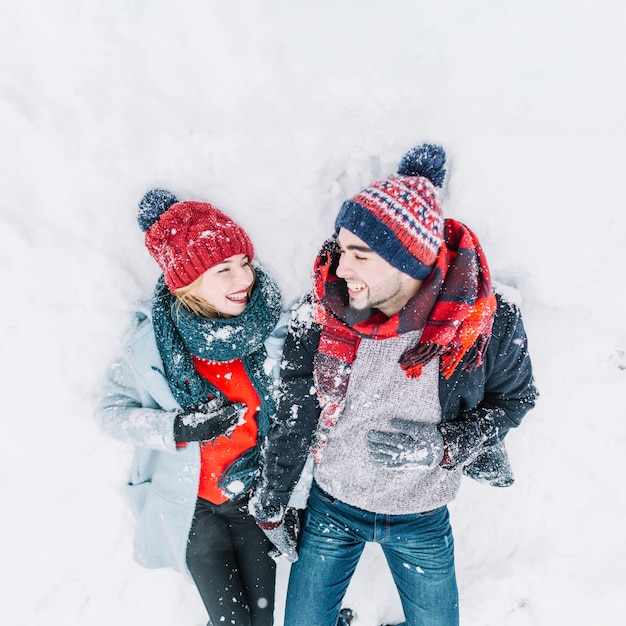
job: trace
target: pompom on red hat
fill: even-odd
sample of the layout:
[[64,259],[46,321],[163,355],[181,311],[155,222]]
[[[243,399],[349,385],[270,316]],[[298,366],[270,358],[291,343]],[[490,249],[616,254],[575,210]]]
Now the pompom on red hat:
[[254,249],[250,239],[245,231],[230,218],[212,205],[206,202],[188,201],[179,202],[175,196],[166,190],[154,189],[145,194],[139,204],[138,222],[145,235],[145,245],[163,272],[166,283],[171,292],[190,284],[210,268],[237,254],[246,254],[249,260],[253,259]]

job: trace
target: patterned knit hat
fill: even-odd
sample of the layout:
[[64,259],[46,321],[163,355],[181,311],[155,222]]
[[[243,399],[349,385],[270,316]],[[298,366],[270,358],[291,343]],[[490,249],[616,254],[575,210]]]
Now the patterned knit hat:
[[166,190],[154,189],[145,194],[139,204],[138,222],[145,235],[145,243],[148,250],[161,268],[170,291],[189,285],[208,269],[236,254],[246,254],[251,261],[254,254],[253,246],[245,231],[227,216],[209,203],[191,201],[179,202],[175,196]]
[[335,232],[344,227],[362,240],[375,252],[397,269],[421,281],[428,276],[435,261],[444,236],[443,229],[444,219],[437,188],[443,185],[446,172],[445,167],[446,155],[442,147],[429,144],[424,144],[410,150],[402,159],[398,168],[398,174],[374,183],[350,199],[344,202],[335,221]]

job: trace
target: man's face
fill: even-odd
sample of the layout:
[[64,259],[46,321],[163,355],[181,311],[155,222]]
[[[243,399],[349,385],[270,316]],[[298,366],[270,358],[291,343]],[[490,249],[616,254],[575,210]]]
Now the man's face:
[[422,282],[396,269],[370,248],[359,238],[348,230],[341,228],[337,238],[341,255],[336,274],[346,282],[351,307],[358,310],[376,308],[389,317],[398,312],[420,289]]

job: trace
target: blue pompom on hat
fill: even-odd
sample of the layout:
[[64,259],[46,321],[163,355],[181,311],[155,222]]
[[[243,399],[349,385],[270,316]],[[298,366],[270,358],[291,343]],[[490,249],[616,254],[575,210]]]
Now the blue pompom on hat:
[[416,279],[423,280],[429,275],[439,252],[443,239],[444,217],[437,189],[443,186],[446,174],[446,154],[441,146],[425,143],[410,150],[401,160],[396,174],[374,183],[343,203],[335,222],[335,232],[343,227],[354,234],[394,267]]
[[442,187],[446,176],[446,155],[444,149],[440,146],[432,144],[423,144],[420,146],[414,147],[403,156],[398,167],[398,174],[406,176],[422,176],[428,178],[436,187]]
[[189,201],[179,201],[171,192],[161,189],[153,189],[145,194],[139,203],[137,218],[140,227],[145,233],[145,243],[148,250],[163,271],[165,281],[171,292],[190,284],[210,268],[237,254],[245,254],[251,262],[254,255],[253,245],[245,230],[217,208],[207,202]]
[[178,202],[176,196],[167,190],[159,189],[153,189],[145,194],[139,203],[139,210],[137,216],[137,220],[141,230],[145,233],[160,217],[168,209],[174,204]]

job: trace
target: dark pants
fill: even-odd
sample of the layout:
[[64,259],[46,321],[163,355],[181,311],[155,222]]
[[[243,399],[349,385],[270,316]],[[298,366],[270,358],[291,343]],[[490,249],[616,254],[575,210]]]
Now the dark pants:
[[267,555],[272,546],[248,512],[247,501],[231,502],[215,505],[198,497],[193,521],[189,536],[186,556],[187,564],[209,615],[211,622],[215,625],[225,624],[239,626],[272,626],[275,592],[275,561]]

